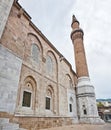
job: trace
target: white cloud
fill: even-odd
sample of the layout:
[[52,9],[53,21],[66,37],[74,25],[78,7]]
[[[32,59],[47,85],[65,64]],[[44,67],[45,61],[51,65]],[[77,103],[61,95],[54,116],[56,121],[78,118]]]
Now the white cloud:
[[54,45],[70,62],[73,66],[74,69],[74,59],[73,55],[74,55],[72,43],[70,37],[71,29],[70,25],[72,20],[71,19],[73,13],[75,14],[77,18],[80,22],[80,24],[84,31],[84,42],[88,64],[91,80],[95,87],[98,99],[99,98],[103,98],[110,97],[111,89],[110,84],[111,78],[111,71],[110,67],[111,63],[111,57],[110,59],[111,51],[110,52],[111,44],[111,31],[110,27],[111,23],[111,16],[110,18],[111,10],[110,8],[111,2],[110,0],[78,0],[67,0],[69,1],[63,0],[46,0],[48,1],[42,0],[38,1],[38,0],[29,1],[25,0],[19,0],[20,2],[33,19],[33,21],[36,25],[46,36]]

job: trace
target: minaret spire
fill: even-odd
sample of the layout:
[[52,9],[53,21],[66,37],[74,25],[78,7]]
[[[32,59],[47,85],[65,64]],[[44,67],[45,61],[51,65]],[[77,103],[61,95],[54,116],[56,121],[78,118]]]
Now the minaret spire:
[[75,16],[74,14],[72,17],[72,23],[77,22],[78,22],[78,21]]
[[71,26],[74,31],[75,28],[79,28],[79,22],[76,18],[74,14],[72,17],[72,22]]

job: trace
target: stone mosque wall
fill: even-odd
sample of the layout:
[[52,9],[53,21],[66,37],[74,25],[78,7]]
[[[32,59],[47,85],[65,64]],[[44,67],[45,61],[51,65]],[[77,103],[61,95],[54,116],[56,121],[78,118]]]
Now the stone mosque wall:
[[[3,112],[11,113],[11,122],[21,123],[21,127],[22,126],[26,128],[28,123],[31,128],[32,125],[29,119],[35,120],[35,125],[37,121],[39,126],[42,128],[41,121],[45,128],[48,124],[58,126],[65,124],[71,124],[77,121],[77,109],[76,102],[75,85],[77,81],[77,77],[70,64],[62,55],[48,40],[41,32],[31,21],[31,19],[27,12],[23,10],[21,6],[17,2],[13,5],[9,16],[2,36],[0,40],[0,60],[2,60],[2,64],[0,64],[0,80],[2,84],[0,84],[0,92],[2,92],[2,98],[0,98],[0,103],[3,104],[0,108],[0,112],[3,117]],[[4,69],[4,64],[6,65]],[[52,122],[51,124],[47,122]]]

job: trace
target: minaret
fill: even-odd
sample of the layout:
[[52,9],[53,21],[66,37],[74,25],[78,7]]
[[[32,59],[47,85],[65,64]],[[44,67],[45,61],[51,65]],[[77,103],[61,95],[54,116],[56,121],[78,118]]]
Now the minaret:
[[[11,8],[14,1],[14,0],[0,0],[0,40],[7,21]],[[16,1],[16,0],[15,1]]]
[[88,71],[88,69],[86,61],[85,52],[83,42],[83,34],[84,36],[83,30],[79,28],[79,23],[75,17],[74,15],[73,17],[72,26],[71,24],[73,31],[71,35],[71,38],[73,42],[74,46],[75,57],[76,67],[76,72],[78,77],[87,76],[87,77],[89,76]]
[[76,87],[77,93],[76,92],[77,97],[78,115],[78,116],[80,123],[90,123],[94,124],[99,123],[103,123],[103,121],[99,118],[96,104],[96,100],[95,95],[94,88],[90,82],[88,70],[86,58],[85,53],[83,41],[83,37],[84,33],[82,29],[79,26],[79,22],[73,14],[72,21],[72,25],[71,23],[72,31],[71,36],[72,42],[74,46],[75,57],[76,71],[78,79],[78,82]]

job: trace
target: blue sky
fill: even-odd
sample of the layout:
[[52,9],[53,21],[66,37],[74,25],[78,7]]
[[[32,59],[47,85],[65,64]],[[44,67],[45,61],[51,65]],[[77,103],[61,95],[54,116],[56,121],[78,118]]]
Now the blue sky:
[[111,1],[109,0],[56,0],[35,0],[31,1],[23,0],[19,0],[19,2],[22,6],[29,14],[32,18],[32,20],[34,23],[51,42],[66,58],[71,63],[74,70],[75,70],[74,55],[72,42],[70,38],[71,28],[72,15],[75,14],[80,23],[81,28],[84,30],[84,43],[87,59],[87,60],[91,81],[95,88],[97,98],[111,98],[111,67],[110,69],[111,61],[111,28]]

